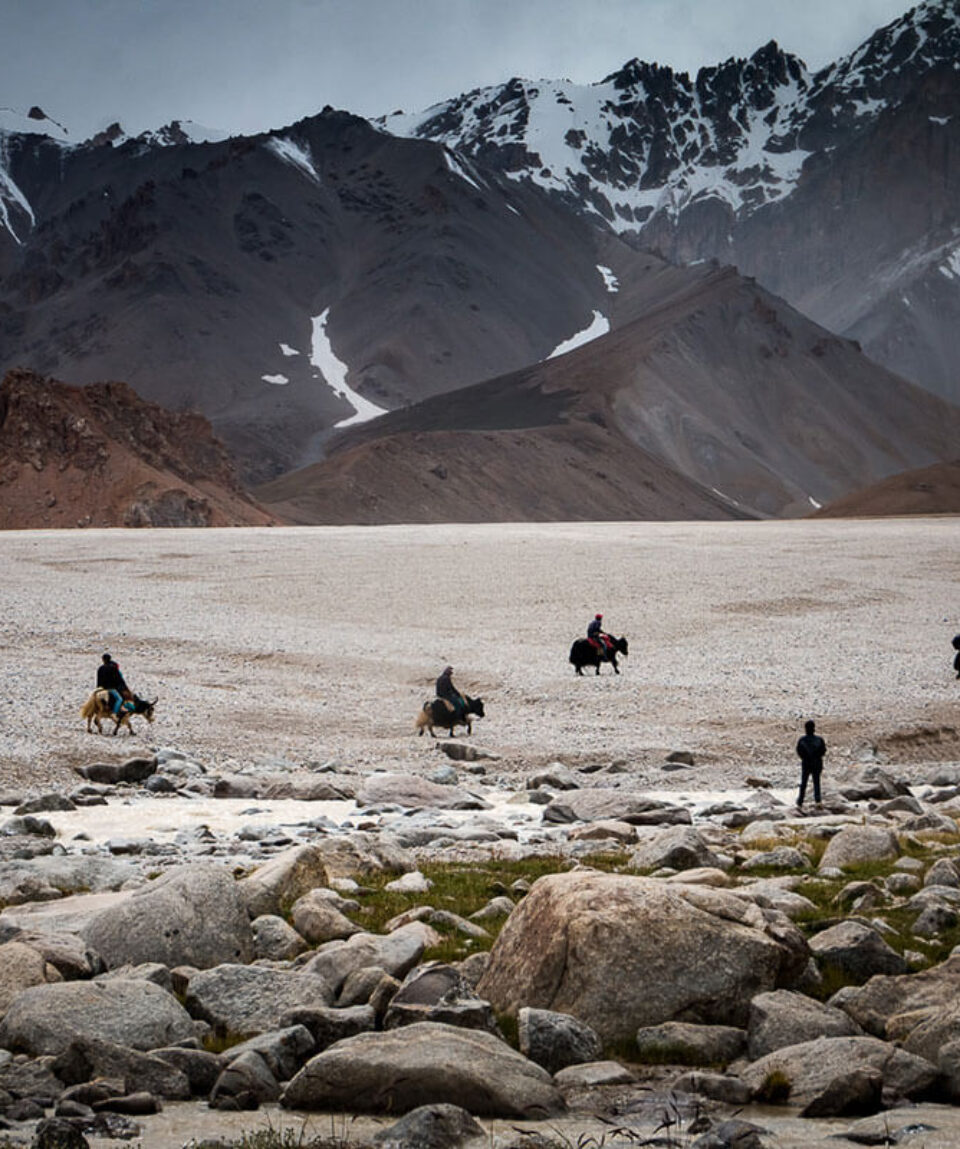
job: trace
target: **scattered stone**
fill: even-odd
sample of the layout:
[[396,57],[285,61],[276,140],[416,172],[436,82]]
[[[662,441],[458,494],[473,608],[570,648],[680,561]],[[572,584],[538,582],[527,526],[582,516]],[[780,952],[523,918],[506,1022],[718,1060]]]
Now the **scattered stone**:
[[327,1007],[332,1004],[334,991],[329,982],[305,967],[301,970],[291,971],[233,964],[225,964],[197,973],[190,981],[186,999],[186,1007],[194,1017],[200,1018],[224,1033],[245,1036],[265,1033],[277,1028],[277,1019],[293,1010]]
[[602,1055],[602,1042],[594,1029],[569,1014],[546,1010],[523,1008],[518,1012],[520,1052],[552,1074],[569,1066],[590,1062],[596,1062]]
[[700,1025],[683,1022],[666,1022],[660,1025],[640,1028],[636,1035],[637,1048],[642,1060],[666,1064],[705,1065],[728,1064],[742,1055],[746,1048],[747,1036],[743,1029],[719,1025]]
[[903,958],[886,943],[876,930],[854,920],[847,920],[814,935],[809,942],[810,949],[823,969],[829,967],[839,972],[850,982],[860,984],[877,974],[903,974],[909,971]]
[[454,1104],[433,1104],[418,1107],[387,1128],[376,1133],[372,1139],[374,1144],[382,1145],[387,1149],[456,1149],[466,1141],[487,1138],[484,1129],[467,1111]]
[[900,852],[896,836],[889,828],[870,825],[844,826],[829,842],[819,864],[820,871],[869,862],[892,860],[898,857]]
[[755,996],[751,1001],[748,1028],[748,1055],[751,1060],[756,1060],[780,1048],[801,1043],[820,1036],[831,1037],[860,1035],[862,1031],[849,1015],[839,1009],[816,1001],[802,994],[786,990],[777,990]]

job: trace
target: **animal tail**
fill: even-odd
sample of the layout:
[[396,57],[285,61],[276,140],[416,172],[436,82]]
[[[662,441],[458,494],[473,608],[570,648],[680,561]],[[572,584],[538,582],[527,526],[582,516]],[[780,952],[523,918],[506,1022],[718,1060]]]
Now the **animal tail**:
[[91,695],[86,701],[80,711],[80,716],[85,719],[93,716],[95,711],[95,695]]

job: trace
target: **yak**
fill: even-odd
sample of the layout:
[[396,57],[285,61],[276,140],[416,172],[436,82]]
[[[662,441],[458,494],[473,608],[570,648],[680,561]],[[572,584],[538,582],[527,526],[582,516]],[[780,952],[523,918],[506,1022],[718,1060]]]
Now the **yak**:
[[482,699],[464,696],[466,705],[462,715],[454,710],[451,704],[440,698],[426,701],[415,721],[415,727],[421,737],[425,728],[429,730],[431,737],[436,737],[434,730],[435,726],[450,730],[451,734],[455,734],[455,726],[465,725],[468,734],[472,733],[471,714],[482,718],[485,712]]
[[135,715],[141,715],[152,724],[154,720],[154,709],[158,699],[147,701],[134,694],[131,699],[123,702],[119,714],[113,714],[110,691],[96,688],[87,700],[81,710],[81,717],[87,720],[87,732],[92,732],[92,724],[96,724],[98,733],[103,733],[101,720],[112,718],[115,724],[113,734],[117,734],[121,725],[125,725],[132,737],[135,733],[129,719]]
[[628,645],[626,637],[614,638],[610,635],[608,640],[605,644],[605,651],[602,655],[592,641],[586,638],[575,640],[572,645],[569,660],[574,666],[577,675],[582,675],[583,667],[591,666],[596,668],[596,674],[599,675],[601,662],[611,662],[615,673],[620,674],[617,662],[617,655],[621,654],[626,657],[628,653]]

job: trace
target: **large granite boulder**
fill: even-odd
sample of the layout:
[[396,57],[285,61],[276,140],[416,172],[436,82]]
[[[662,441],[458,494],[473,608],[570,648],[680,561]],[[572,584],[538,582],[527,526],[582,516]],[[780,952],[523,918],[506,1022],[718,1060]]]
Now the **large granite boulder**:
[[587,871],[547,876],[537,881],[506,922],[476,990],[499,1011],[514,1014],[525,1006],[569,1012],[596,1030],[603,1041],[631,1040],[639,1028],[675,1019],[710,1024],[745,1025],[752,996],[791,983],[802,975],[808,957],[804,941],[784,918],[769,922],[761,909],[724,891],[701,886],[671,885],[652,879]]
[[203,862],[177,867],[156,880],[132,892],[127,898],[93,917],[82,929],[80,936],[100,954],[108,967],[149,962],[161,962],[169,967],[188,965],[203,969],[227,962],[252,960],[254,948],[249,918],[230,870],[218,864]]
[[651,798],[645,794],[609,788],[592,788],[566,792],[543,809],[544,822],[562,824],[580,821],[591,822],[612,819],[635,825],[663,825],[692,824],[692,816],[689,810],[669,802]]
[[328,982],[322,978],[303,970],[288,970],[232,964],[226,964],[200,972],[190,979],[185,1005],[192,1015],[210,1023],[219,1031],[234,1035],[251,1036],[268,1032],[279,1027],[279,1019],[290,1011],[329,1007],[333,1000],[333,993]]
[[544,1118],[564,1110],[562,1097],[549,1074],[492,1034],[434,1023],[421,1023],[382,1033],[367,1033],[343,1040],[311,1059],[289,1084],[280,1099],[285,1107],[355,1112],[403,1113],[420,1106],[435,1103],[455,1103],[474,1115],[522,1119]]
[[69,982],[32,987],[21,992],[12,1002],[0,1024],[0,1047],[36,1055],[61,1053],[77,1038],[100,1039],[139,1050],[150,1050],[195,1036],[196,1023],[172,995],[149,981],[116,979],[111,981]]
[[641,841],[631,856],[629,864],[636,869],[653,869],[668,867],[680,871],[706,867],[719,869],[720,861],[701,834],[690,826],[678,825],[657,832]]
[[882,1073],[884,1098],[888,1104],[898,1099],[922,1097],[931,1090],[937,1078],[937,1066],[873,1037],[855,1036],[851,1037],[826,1037],[781,1048],[752,1063],[743,1070],[741,1077],[755,1092],[760,1091],[772,1074],[777,1073],[790,1084],[787,1100],[791,1105],[807,1105],[824,1092],[831,1083],[845,1077],[855,1069],[876,1070]]

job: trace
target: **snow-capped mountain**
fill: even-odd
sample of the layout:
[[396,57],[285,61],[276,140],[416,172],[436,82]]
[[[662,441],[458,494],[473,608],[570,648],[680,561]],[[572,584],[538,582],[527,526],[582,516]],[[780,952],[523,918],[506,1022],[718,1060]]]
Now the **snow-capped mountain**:
[[[0,368],[25,367],[77,384],[123,379],[144,398],[175,410],[198,407],[239,459],[246,482],[261,482],[316,462],[363,429],[361,457],[378,462],[361,485],[353,456],[295,483],[297,506],[313,506],[312,481],[365,492],[372,514],[410,515],[389,490],[377,501],[386,460],[402,460],[406,499],[424,499],[456,469],[465,483],[444,486],[446,509],[470,491],[471,517],[484,513],[481,483],[470,470],[479,450],[505,491],[520,483],[503,514],[648,515],[667,471],[674,497],[663,513],[793,514],[899,469],[949,458],[960,429],[958,409],[903,382],[807,318],[857,336],[865,346],[931,386],[960,333],[960,261],[957,225],[957,14],[960,0],[930,1],[879,33],[849,59],[815,75],[774,44],[690,77],[635,60],[594,86],[519,81],[459,98],[417,117],[393,117],[377,125],[333,108],[268,134],[224,139],[185,122],[130,138],[118,124],[77,145],[30,112],[0,132]],[[421,465],[421,445],[444,441],[435,465]],[[538,481],[553,488],[549,507],[525,486]],[[382,451],[371,446],[379,425],[391,441]],[[523,451],[543,450],[539,473]],[[539,399],[521,384],[534,371]],[[717,263],[738,263],[756,283]],[[608,450],[616,465],[592,467]]]
[[684,263],[711,257],[734,263],[832,329],[856,337],[883,363],[941,393],[960,399],[956,354],[960,349],[960,280],[954,277],[960,233],[960,0],[927,0],[873,35],[851,55],[811,75],[803,63],[771,42],[749,57],[701,69],[694,77],[636,59],[595,85],[519,80],[459,96],[418,115],[394,115],[379,121],[386,131],[441,141],[481,177],[535,184],[631,241]]

